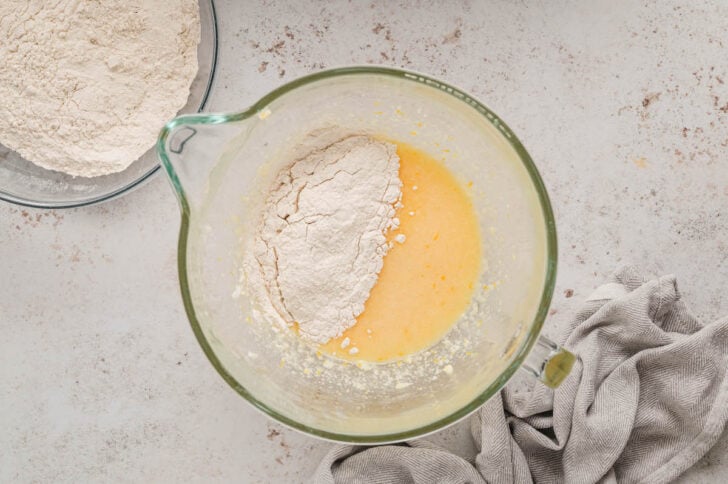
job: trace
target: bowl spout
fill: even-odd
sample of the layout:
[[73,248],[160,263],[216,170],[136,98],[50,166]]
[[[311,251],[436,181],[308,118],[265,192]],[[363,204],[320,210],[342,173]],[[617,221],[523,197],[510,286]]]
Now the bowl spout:
[[207,191],[209,178],[232,140],[240,138],[248,128],[243,115],[212,114],[210,115],[191,115],[174,118],[164,126],[157,140],[157,153],[174,189],[183,212],[187,212],[201,203]]

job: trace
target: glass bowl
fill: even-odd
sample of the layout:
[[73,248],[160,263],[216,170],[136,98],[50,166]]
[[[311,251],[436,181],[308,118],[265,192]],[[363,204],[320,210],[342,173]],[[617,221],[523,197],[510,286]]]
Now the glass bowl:
[[[159,161],[152,147],[141,157],[122,172],[90,178],[76,177],[59,172],[42,168],[24,159],[14,151],[0,145],[0,199],[21,205],[43,208],[68,208],[82,206],[100,202],[119,196],[138,186],[159,170]],[[198,58],[199,70],[191,85],[187,104],[180,110],[181,114],[198,112],[202,110],[208,98],[215,70],[217,54],[217,21],[213,0],[199,0],[200,18],[200,42],[198,46]]]
[[[465,92],[425,75],[401,70],[367,66],[336,69],[307,76],[278,88],[241,113],[182,116],[168,123],[159,136],[158,151],[179,200],[182,213],[178,263],[183,301],[194,332],[211,363],[230,386],[254,406],[281,423],[315,436],[336,441],[373,444],[411,439],[440,429],[473,412],[506,383],[520,367],[550,386],[557,386],[569,372],[575,356],[539,335],[553,292],[557,253],[555,223],[546,190],[533,162],[519,140],[498,116]],[[294,148],[311,132],[331,127],[405,142],[441,160],[469,189],[479,219],[484,259],[471,304],[446,337],[430,348],[404,359],[380,364],[344,362],[319,353],[290,331],[279,331],[267,321],[241,266],[268,189],[278,171],[293,159]]]

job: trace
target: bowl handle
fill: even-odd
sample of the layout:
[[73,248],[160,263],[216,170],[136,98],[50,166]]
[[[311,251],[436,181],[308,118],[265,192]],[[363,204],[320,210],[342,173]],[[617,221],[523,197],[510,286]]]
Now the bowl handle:
[[522,367],[525,371],[534,376],[545,385],[551,388],[557,388],[569,374],[574,364],[576,358],[574,354],[547,338],[543,336],[539,337]]

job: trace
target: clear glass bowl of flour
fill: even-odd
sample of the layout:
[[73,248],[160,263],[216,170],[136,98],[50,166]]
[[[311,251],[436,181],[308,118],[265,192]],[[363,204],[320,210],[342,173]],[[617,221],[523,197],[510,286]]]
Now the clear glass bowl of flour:
[[[22,205],[43,208],[67,208],[87,205],[104,201],[121,195],[139,186],[160,169],[159,161],[152,147],[141,157],[121,172],[97,177],[80,177],[42,168],[27,160],[15,152],[0,144],[0,199]],[[198,58],[199,70],[191,86],[187,104],[180,110],[180,114],[194,113],[202,110],[208,98],[215,70],[217,53],[217,24],[213,0],[201,0],[199,4],[200,10],[200,42],[198,46]]]
[[[182,214],[178,262],[184,304],[194,332],[211,363],[236,392],[273,419],[315,436],[343,442],[378,443],[408,440],[442,428],[470,414],[496,393],[520,367],[553,388],[564,379],[575,357],[539,335],[553,292],[557,254],[555,224],[546,190],[528,152],[498,116],[463,91],[418,73],[375,67],[353,67],[327,71],[304,77],[278,88],[246,110],[238,113],[183,116],[169,122],[160,136],[157,149],[180,202]],[[382,363],[343,360],[324,354],[295,334],[268,323],[242,271],[246,243],[256,228],[267,192],[277,172],[291,160],[293,150],[310,132],[331,127],[405,142],[439,159],[462,181],[473,180],[471,195],[479,222],[483,257],[478,283],[469,307],[442,340],[425,350],[399,360]]]

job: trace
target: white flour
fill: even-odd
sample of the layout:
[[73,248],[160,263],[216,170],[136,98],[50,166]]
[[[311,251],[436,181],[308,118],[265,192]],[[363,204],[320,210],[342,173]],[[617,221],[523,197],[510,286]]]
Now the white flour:
[[394,145],[378,141],[366,136],[349,136],[312,152],[296,161],[280,172],[266,203],[255,241],[255,258],[276,320],[285,325],[297,324],[301,337],[320,344],[340,335],[355,323],[378,277],[387,249],[386,232],[396,224],[395,211],[401,197],[401,181],[399,177],[399,159]]
[[199,41],[199,14],[197,0],[105,0],[97,2],[70,0],[3,0],[0,4],[0,95],[3,107],[0,117],[0,143],[40,166],[78,176],[96,176],[122,171],[153,146],[161,126],[186,104],[190,85],[197,72],[197,45]]

